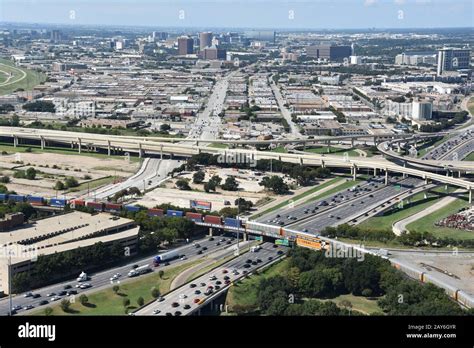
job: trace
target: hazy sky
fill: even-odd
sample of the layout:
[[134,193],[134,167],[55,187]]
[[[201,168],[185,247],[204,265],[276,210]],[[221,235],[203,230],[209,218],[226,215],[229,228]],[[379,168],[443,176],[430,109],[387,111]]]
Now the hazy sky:
[[178,27],[247,27],[336,29],[341,28],[411,28],[422,27],[426,28],[447,27],[472,27],[474,22],[474,0],[0,0],[0,21],[39,23],[50,23],[163,26]]

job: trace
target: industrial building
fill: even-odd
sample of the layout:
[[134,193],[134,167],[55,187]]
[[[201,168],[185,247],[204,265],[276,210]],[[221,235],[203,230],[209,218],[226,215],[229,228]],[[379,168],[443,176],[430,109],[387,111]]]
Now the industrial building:
[[352,49],[351,46],[321,45],[316,45],[312,46],[308,46],[306,49],[307,56],[320,59],[324,59],[332,61],[337,61],[346,58],[350,57],[352,53]]
[[128,248],[131,256],[136,253],[139,228],[133,220],[114,216],[106,213],[92,214],[76,211],[63,215],[58,215],[43,219],[10,232],[0,233],[0,249],[3,257],[0,258],[0,292],[9,293],[9,280],[19,273],[31,271],[38,256],[54,254],[91,246],[99,242],[109,245],[115,242],[119,242],[123,248]]

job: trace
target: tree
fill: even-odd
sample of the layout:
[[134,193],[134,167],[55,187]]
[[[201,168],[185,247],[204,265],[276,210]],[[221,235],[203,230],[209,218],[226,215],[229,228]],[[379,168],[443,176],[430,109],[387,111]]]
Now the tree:
[[221,186],[223,190],[230,191],[237,191],[239,186],[239,184],[234,176],[228,176],[225,181],[225,183]]
[[87,296],[88,295],[82,294],[79,297],[79,301],[84,307],[88,302],[89,300]]
[[11,121],[11,125],[12,127],[16,127],[20,126],[20,120],[19,116],[15,114],[15,115],[12,116]]
[[65,188],[65,186],[63,182],[61,181],[57,181],[55,184],[54,189],[60,191],[64,190]]
[[203,171],[199,170],[200,171],[195,172],[193,176],[193,181],[195,184],[199,184],[203,182],[205,177],[205,173]]
[[70,309],[70,304],[71,304],[69,300],[67,299],[63,299],[60,304],[61,309],[65,312],[68,312]]
[[10,182],[10,177],[6,175],[5,175],[1,177],[0,178],[0,183],[4,183],[6,184]]
[[50,316],[52,314],[53,310],[51,307],[47,307],[44,309],[44,313],[46,316]]
[[253,206],[253,202],[249,200],[245,200],[244,198],[239,198],[235,200],[234,205],[238,206],[240,212],[250,211]]
[[171,243],[176,240],[176,239],[178,236],[178,232],[177,230],[173,228],[165,227],[160,231],[163,238],[163,239],[169,243]]
[[115,294],[117,294],[119,290],[119,286],[118,285],[114,285],[112,289]]
[[130,301],[129,298],[125,297],[122,302],[123,306],[126,308],[130,305]]
[[155,287],[153,287],[151,291],[151,293],[152,297],[156,299],[156,298],[160,297],[160,293],[159,289],[158,289]]
[[221,177],[217,175],[213,175],[209,181],[209,182],[214,184],[216,187],[220,185],[222,181],[222,178]]
[[189,186],[188,179],[181,178],[176,181],[176,187],[180,190],[191,190],[191,187]]
[[77,180],[73,177],[67,177],[65,181],[65,185],[67,188],[71,188],[79,186],[79,184]]
[[164,271],[162,270],[161,269],[158,273],[160,279],[162,279],[164,275]]
[[273,175],[275,176],[267,177],[267,176],[263,178],[259,184],[260,186],[264,186],[267,190],[270,190],[277,194],[284,194],[288,192],[289,191],[289,187],[288,186],[280,176]]
[[163,132],[169,132],[167,131],[171,130],[171,126],[168,124],[161,124],[160,127],[160,131]]
[[26,179],[30,180],[34,180],[36,177],[37,172],[33,167],[29,167],[26,171],[25,173]]
[[139,296],[141,297],[138,297],[137,302],[138,306],[140,306],[140,307],[144,305],[144,301],[143,297]]

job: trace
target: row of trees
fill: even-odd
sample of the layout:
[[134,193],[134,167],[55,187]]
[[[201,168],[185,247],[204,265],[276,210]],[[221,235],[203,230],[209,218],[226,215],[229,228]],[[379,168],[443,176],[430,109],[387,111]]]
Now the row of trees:
[[79,183],[76,178],[72,177],[68,177],[63,181],[65,182],[58,180],[55,184],[54,189],[59,191],[67,189],[72,188],[79,186]]
[[13,175],[15,179],[16,178],[21,178],[31,180],[35,180],[36,178],[37,173],[38,173],[36,169],[32,167],[30,167],[25,170],[16,170]]
[[358,240],[380,241],[384,243],[393,242],[408,246],[421,246],[428,245],[440,247],[449,246],[458,246],[468,248],[474,247],[474,240],[470,239],[463,240],[451,238],[441,238],[435,237],[431,232],[418,232],[414,231],[397,236],[391,230],[367,230],[357,226],[352,226],[345,224],[334,227],[328,227],[321,232],[321,235],[333,238],[337,237]]

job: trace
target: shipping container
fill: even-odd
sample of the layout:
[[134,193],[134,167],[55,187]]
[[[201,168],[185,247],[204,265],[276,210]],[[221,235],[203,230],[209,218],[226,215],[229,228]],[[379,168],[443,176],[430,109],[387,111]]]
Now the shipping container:
[[198,213],[188,212],[186,214],[186,218],[189,220],[197,222],[202,222],[202,214]]
[[104,210],[108,212],[120,212],[122,207],[122,205],[121,204],[105,203],[105,205]]
[[129,205],[124,205],[123,207],[126,211],[131,212],[137,212],[141,209],[137,206]]
[[224,225],[230,227],[236,228],[240,228],[242,225],[242,221],[240,219],[230,218],[225,218],[224,221]]
[[474,308],[474,297],[471,295],[462,290],[458,290],[457,293],[457,301],[463,305],[468,308]]
[[147,214],[149,216],[162,216],[164,215],[164,211],[163,209],[155,208],[149,208]]
[[49,205],[53,207],[65,207],[67,200],[65,199],[61,199],[53,198],[49,200]]
[[8,194],[0,194],[0,201],[4,201],[8,200]]
[[31,204],[32,205],[44,205],[45,203],[45,201],[43,197],[35,196],[27,196],[27,202]]
[[175,216],[178,217],[183,217],[184,214],[183,211],[180,211],[168,209],[166,215],[169,217]]
[[70,201],[71,207],[72,208],[73,208],[77,206],[85,206],[85,201],[83,200],[77,199]]
[[222,224],[222,220],[221,217],[217,216],[210,215],[206,215],[204,218],[204,222],[209,224],[220,225]]
[[24,202],[26,198],[24,195],[19,195],[9,194],[8,196],[8,200],[16,202]]
[[95,211],[102,211],[103,209],[103,203],[93,202],[86,202],[86,207],[94,208],[92,209]]

